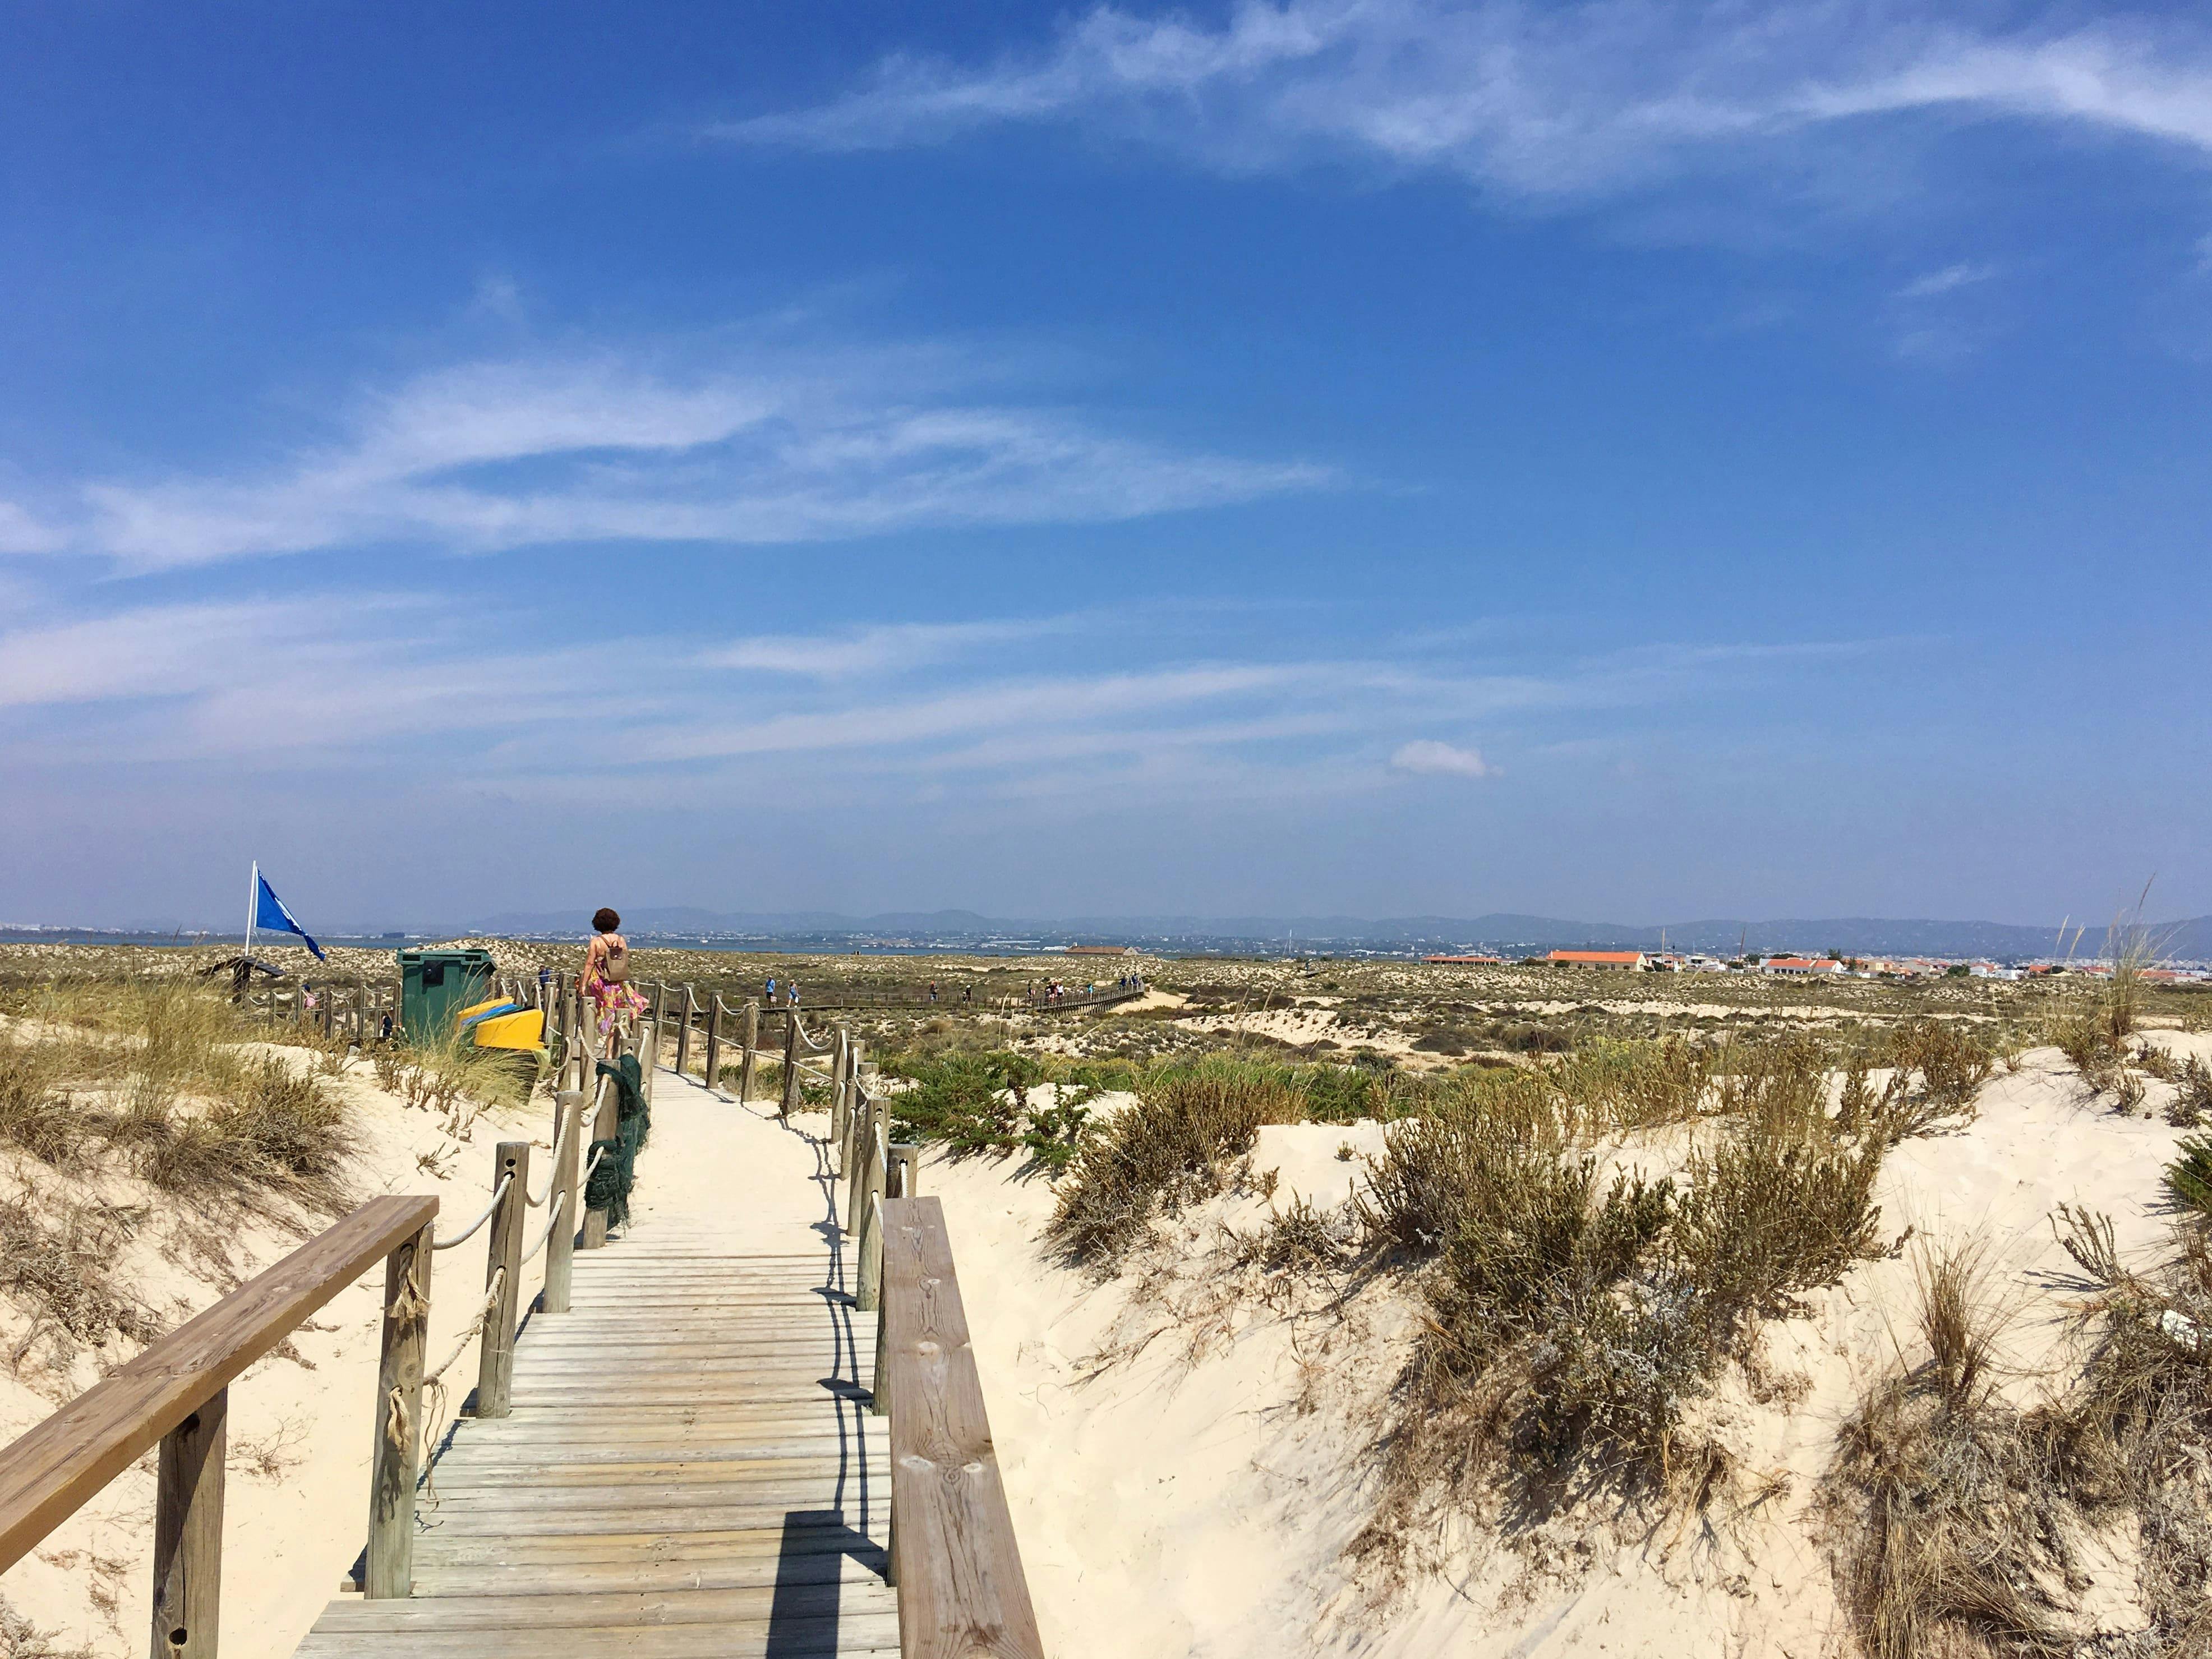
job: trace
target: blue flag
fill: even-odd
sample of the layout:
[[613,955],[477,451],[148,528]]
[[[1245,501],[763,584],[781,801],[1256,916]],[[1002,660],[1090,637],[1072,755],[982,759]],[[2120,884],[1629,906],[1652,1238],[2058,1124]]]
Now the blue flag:
[[325,953],[313,938],[301,927],[270,887],[266,879],[257,873],[258,889],[254,921],[255,929],[293,933],[301,938],[319,960],[327,960]]

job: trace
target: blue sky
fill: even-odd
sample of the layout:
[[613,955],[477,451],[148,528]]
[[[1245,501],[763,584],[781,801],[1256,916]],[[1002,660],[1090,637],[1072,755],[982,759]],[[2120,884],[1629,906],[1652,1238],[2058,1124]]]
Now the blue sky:
[[2212,29],[2188,9],[1986,5],[1289,3],[1184,9],[380,5],[18,8],[0,62],[0,921],[223,918],[258,855],[303,918],[401,922],[518,907],[973,908],[994,913],[1541,913],[1617,920],[1836,914],[2102,917],[2158,873],[2154,912],[2212,911],[2203,684],[2212,494]]

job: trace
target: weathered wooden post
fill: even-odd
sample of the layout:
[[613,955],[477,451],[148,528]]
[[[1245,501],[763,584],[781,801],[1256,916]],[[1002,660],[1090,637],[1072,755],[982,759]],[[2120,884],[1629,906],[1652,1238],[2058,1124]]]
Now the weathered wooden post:
[[678,1013],[679,1027],[678,1035],[675,1068],[679,1075],[688,1074],[688,1065],[691,1036],[690,1017],[694,1003],[692,987],[688,983],[682,987],[683,996],[682,1006]]
[[[619,1117],[619,1097],[611,1082],[602,1079],[597,1093],[591,1136],[593,1141],[611,1141],[617,1138]],[[588,1249],[602,1248],[605,1244],[609,1226],[609,1212],[604,1208],[593,1207],[585,1210],[581,1234],[577,1248]]]
[[723,1005],[718,991],[709,995],[704,1049],[705,1078],[708,1088],[712,1091],[719,1087],[719,1068],[721,1042],[720,1025]]
[[159,1443],[150,1647],[151,1659],[216,1659],[218,1641],[228,1390],[220,1389]]
[[569,1312],[573,1280],[573,1255],[581,1224],[580,1182],[586,1107],[581,1091],[562,1091],[556,1097],[554,1167],[547,1202],[562,1204],[561,1213],[550,1224],[541,1305],[547,1313]]
[[760,1005],[757,1000],[749,999],[744,1005],[743,1030],[744,1048],[740,1063],[738,1097],[740,1103],[749,1101],[753,1083],[759,1032]]
[[917,1143],[894,1143],[890,1147],[890,1166],[887,1172],[886,1195],[890,1198],[911,1198],[918,1195],[918,1166],[921,1147]]
[[848,1179],[844,1226],[847,1235],[857,1238],[861,1231],[867,1194],[868,1166],[872,1160],[877,1125],[881,1108],[872,1094],[864,1089],[856,1093],[854,1119],[848,1147],[848,1158],[843,1172]]
[[838,1174],[848,1176],[854,1164],[857,1127],[864,1113],[864,1075],[872,1076],[873,1069],[864,1059],[865,1044],[856,1039],[852,1047],[849,1067],[850,1076],[847,1091],[848,1103],[844,1132],[839,1141]]
[[530,1141],[500,1142],[495,1149],[495,1188],[503,1180],[507,1184],[494,1202],[487,1258],[486,1290],[490,1291],[496,1279],[498,1289],[482,1329],[476,1416],[481,1419],[504,1418],[510,1413],[523,1224],[526,1212]]
[[857,1229],[855,1306],[860,1311],[876,1310],[879,1306],[884,1251],[882,1204],[887,1177],[884,1116],[879,1109],[862,1160],[862,1177],[856,1216]]
[[842,1144],[848,1107],[848,1077],[850,1060],[851,1039],[848,1029],[840,1024],[836,1030],[830,1085],[831,1103],[829,1136],[832,1144]]
[[659,1067],[661,1046],[661,1029],[657,1018],[649,1018],[641,1030],[638,1052],[640,1060],[640,1090],[644,1099],[649,1106],[654,1097],[654,1079]]
[[799,1025],[798,1010],[787,1007],[782,1085],[778,1116],[787,1119],[799,1102],[799,1077],[798,1067],[799,1048]]
[[428,1322],[434,1225],[428,1224],[387,1255],[364,1592],[370,1599],[401,1598],[411,1595],[411,1547],[415,1528],[415,1499],[420,1451],[421,1400]]

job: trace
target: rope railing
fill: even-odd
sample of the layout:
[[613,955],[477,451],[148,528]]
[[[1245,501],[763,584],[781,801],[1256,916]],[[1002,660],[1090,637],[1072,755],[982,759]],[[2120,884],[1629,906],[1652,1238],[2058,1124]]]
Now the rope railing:
[[546,1224],[541,1231],[537,1239],[520,1259],[526,1263],[533,1259],[550,1240],[566,1206],[568,1195],[565,1191],[554,1195]]
[[490,1200],[484,1210],[460,1233],[451,1238],[434,1238],[431,1249],[441,1251],[454,1248],[465,1242],[490,1221],[512,1184],[512,1176],[501,1178],[495,1188]]

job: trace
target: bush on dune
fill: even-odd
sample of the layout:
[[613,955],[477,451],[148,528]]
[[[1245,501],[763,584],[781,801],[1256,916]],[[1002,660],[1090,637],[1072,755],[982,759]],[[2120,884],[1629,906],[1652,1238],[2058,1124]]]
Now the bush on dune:
[[1139,1100],[1084,1139],[1075,1152],[1046,1237],[1069,1261],[1109,1270],[1149,1236],[1154,1218],[1224,1190],[1234,1180],[1231,1166],[1250,1152],[1264,1124],[1304,1121],[1302,1099],[1275,1069],[1220,1061],[1167,1070],[1146,1079]]
[[1431,1101],[1423,1117],[1391,1127],[1359,1206],[1369,1252],[1414,1264],[1426,1320],[1413,1359],[1401,1378],[1386,1449],[1386,1497],[1364,1546],[1389,1547],[1425,1492],[1504,1474],[1530,1494],[1600,1484],[1633,1492],[1680,1473],[1682,1414],[1765,1316],[1786,1310],[1796,1295],[1832,1284],[1875,1248],[1877,1212],[1869,1196],[1886,1143],[1828,1115],[1823,1054],[1811,1045],[1791,1042],[1737,1056],[1711,1079],[1723,1115],[1679,1178],[1601,1174],[1599,1161],[1577,1141],[1580,1113],[1549,1078],[1495,1073],[1467,1080]]

